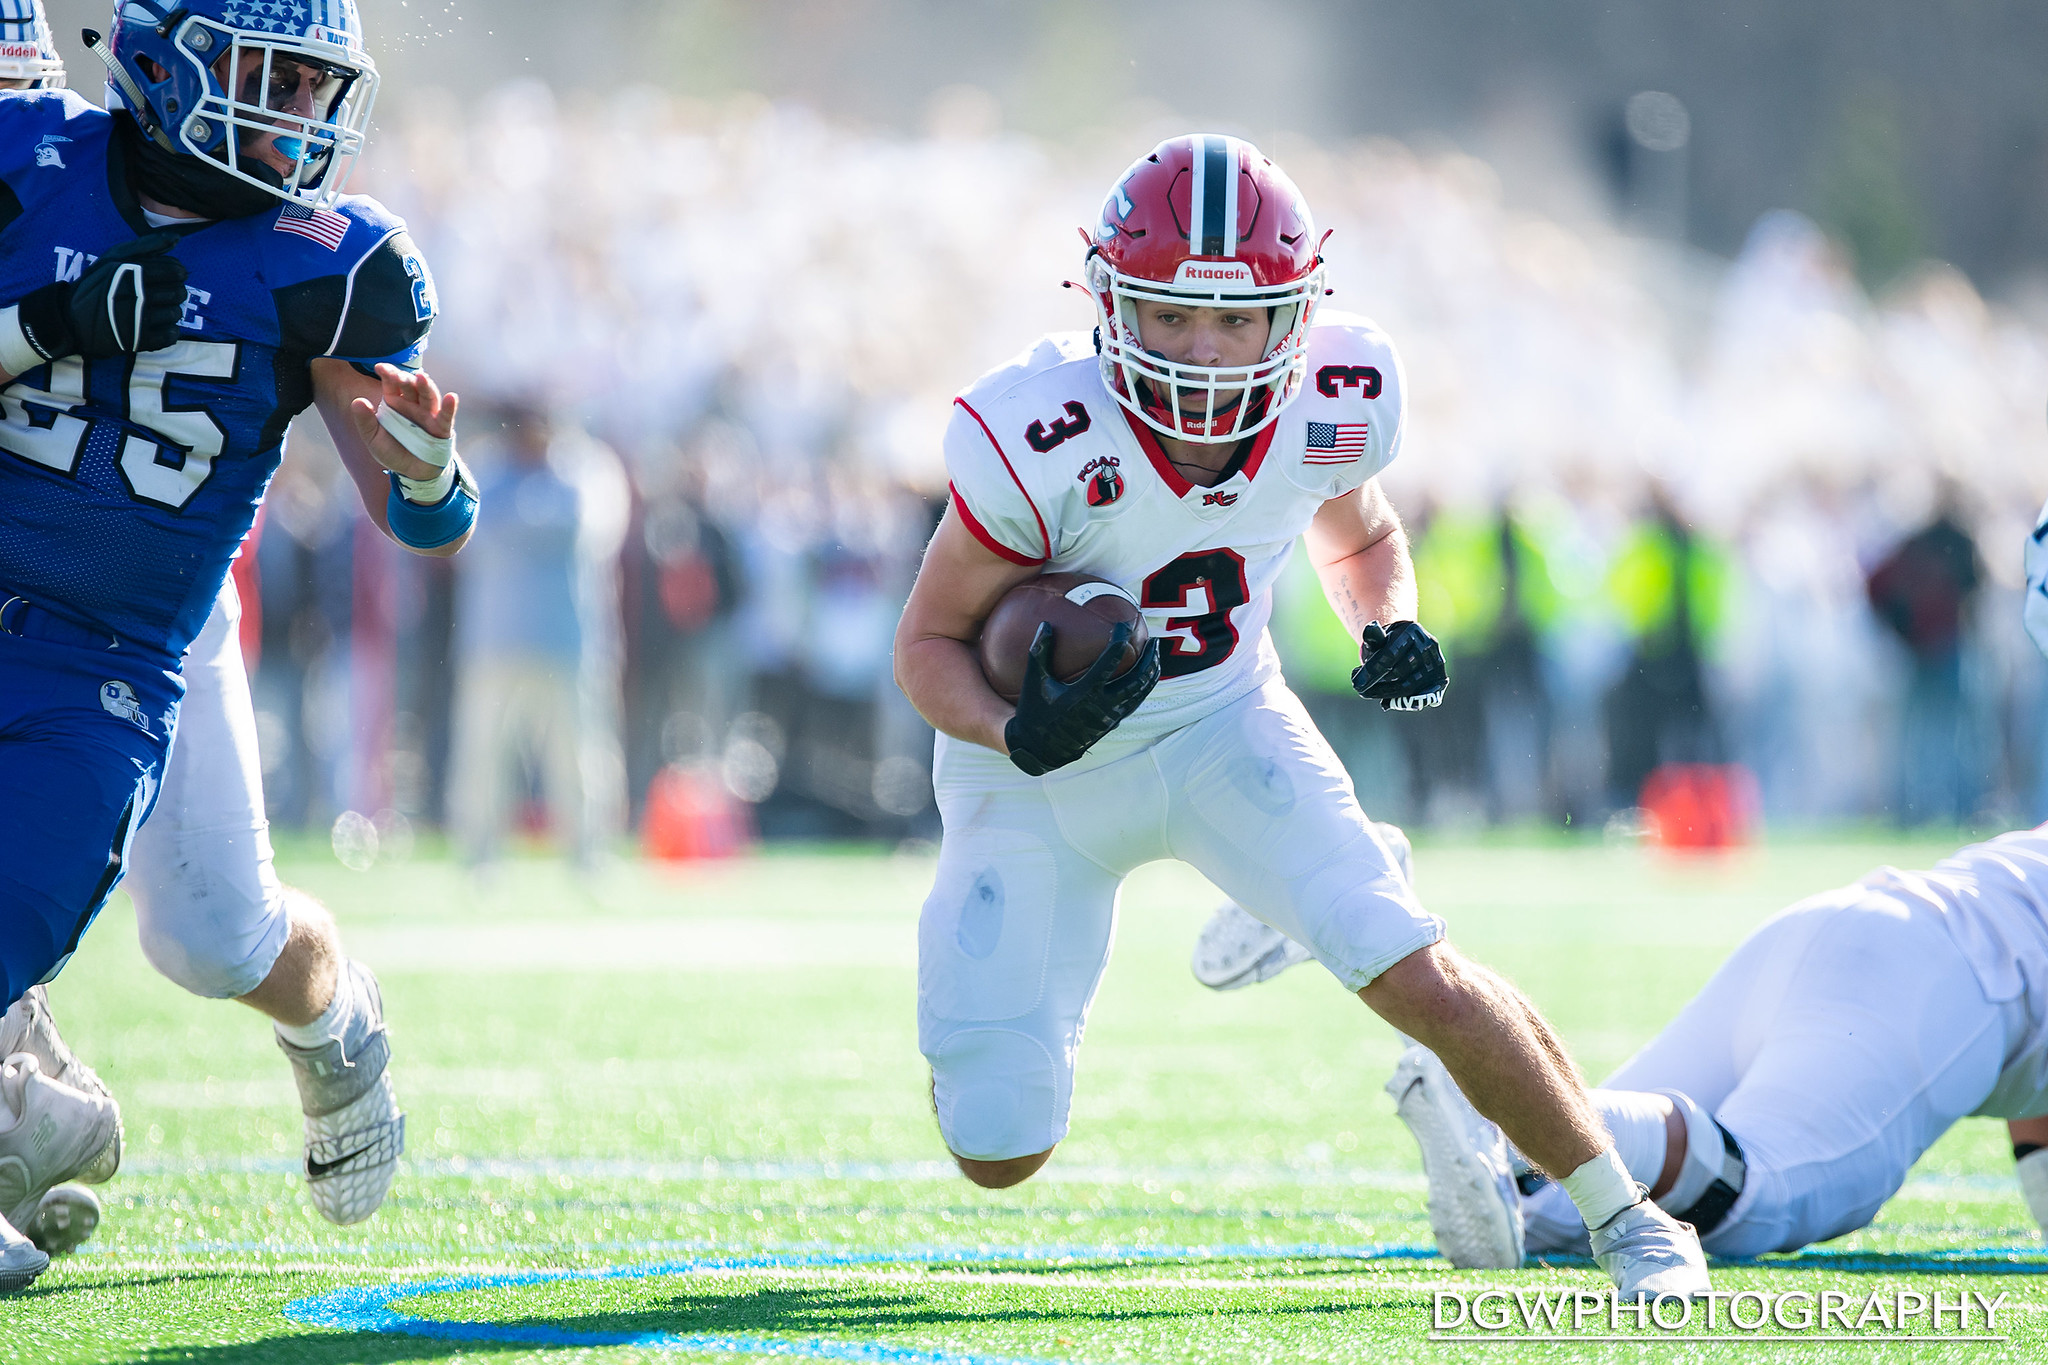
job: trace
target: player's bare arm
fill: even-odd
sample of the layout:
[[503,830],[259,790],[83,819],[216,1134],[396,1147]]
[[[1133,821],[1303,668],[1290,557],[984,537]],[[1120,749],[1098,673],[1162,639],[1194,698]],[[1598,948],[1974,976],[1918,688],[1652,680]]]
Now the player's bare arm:
[[[425,370],[407,372],[392,364],[377,365],[375,378],[364,375],[349,362],[322,357],[311,362],[315,400],[344,465],[362,497],[366,511],[384,533],[403,544],[407,543],[392,532],[388,517],[388,473],[425,484],[442,475],[443,470],[409,451],[378,417],[380,405],[436,440],[452,441],[459,396],[441,391]],[[465,529],[457,538],[439,546],[406,546],[416,553],[436,557],[453,556],[467,542],[470,532]]]
[[1400,518],[1374,478],[1357,489],[1322,504],[1305,536],[1308,553],[1332,608],[1354,638],[1360,636],[1368,623],[1413,620],[1417,613],[1417,592],[1407,539]]
[[1037,565],[1017,565],[994,554],[974,537],[949,505],[927,550],[894,639],[894,676],[899,687],[927,722],[943,733],[1007,755],[1004,730],[1016,709],[990,689],[973,649],[987,615],[1010,589],[1040,572]]

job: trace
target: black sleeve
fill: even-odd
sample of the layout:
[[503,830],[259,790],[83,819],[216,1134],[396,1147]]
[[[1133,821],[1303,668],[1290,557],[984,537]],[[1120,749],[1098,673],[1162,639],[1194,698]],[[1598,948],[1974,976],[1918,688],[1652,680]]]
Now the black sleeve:
[[284,349],[310,357],[330,355],[353,362],[366,373],[373,364],[385,361],[407,367],[416,366],[435,314],[434,290],[423,259],[407,233],[400,231],[385,239],[355,267],[353,279],[343,274],[319,277],[273,291]]
[[365,364],[388,362],[404,366],[416,365],[436,313],[434,288],[423,257],[406,232],[400,231],[387,238],[358,266],[348,301],[348,310],[332,355]]
[[16,193],[4,181],[0,181],[0,231],[3,231],[22,215],[23,207]]

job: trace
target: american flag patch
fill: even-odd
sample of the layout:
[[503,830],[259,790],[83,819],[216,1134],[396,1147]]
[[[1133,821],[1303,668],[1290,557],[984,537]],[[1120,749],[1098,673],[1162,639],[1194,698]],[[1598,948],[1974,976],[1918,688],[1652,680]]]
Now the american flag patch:
[[311,209],[299,204],[287,204],[281,211],[274,230],[292,233],[316,241],[331,251],[338,250],[349,229],[350,221],[345,215],[325,209]]
[[1311,421],[1307,423],[1305,464],[1331,465],[1356,462],[1366,451],[1369,423],[1323,423]]

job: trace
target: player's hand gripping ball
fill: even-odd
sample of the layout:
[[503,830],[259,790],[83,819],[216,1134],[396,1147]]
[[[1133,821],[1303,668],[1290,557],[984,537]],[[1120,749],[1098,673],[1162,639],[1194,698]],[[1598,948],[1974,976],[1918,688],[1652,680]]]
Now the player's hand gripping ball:
[[1439,643],[1415,621],[1400,621],[1388,629],[1375,622],[1368,623],[1362,632],[1361,665],[1352,672],[1352,686],[1362,698],[1379,701],[1385,710],[1420,710],[1440,705],[1449,680]]
[[27,342],[47,360],[71,355],[99,359],[160,349],[175,343],[186,298],[186,266],[168,254],[179,240],[175,233],[157,232],[106,251],[74,281],[46,285],[21,298],[16,319]]
[[1160,654],[1133,599],[1117,586],[1086,575],[1053,572],[1021,584],[1003,597],[985,623],[977,651],[990,688],[1018,707],[1004,731],[1011,760],[1021,770],[1036,777],[1076,761],[1140,705],[1159,680]]

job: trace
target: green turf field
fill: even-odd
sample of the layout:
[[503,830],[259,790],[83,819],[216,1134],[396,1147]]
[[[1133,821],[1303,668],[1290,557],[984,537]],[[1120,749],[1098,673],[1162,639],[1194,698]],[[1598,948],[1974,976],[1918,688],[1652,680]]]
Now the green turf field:
[[[1193,984],[1184,961],[1214,893],[1173,864],[1144,869],[1127,886],[1119,945],[1091,1022],[1070,1138],[1045,1174],[1014,1192],[982,1193],[950,1173],[928,1110],[914,1031],[914,921],[931,862],[914,856],[778,854],[675,876],[628,866],[588,884],[547,862],[520,863],[486,887],[431,859],[354,874],[305,845],[284,850],[284,874],[325,899],[384,984],[411,1152],[391,1200],[370,1224],[344,1232],[321,1223],[300,1194],[294,1093],[266,1025],[239,1005],[193,1000],[152,974],[138,952],[126,900],[118,896],[51,995],[67,1034],[123,1101],[129,1150],[98,1242],[0,1306],[0,1360],[47,1362],[727,1361],[770,1357],[888,1362],[1158,1362],[1557,1359],[2037,1360],[2048,1354],[2048,1262],[1986,1251],[2039,1243],[2011,1178],[2000,1125],[1970,1120],[1938,1145],[1876,1226],[1790,1264],[1723,1268],[1727,1289],[2008,1293],[1996,1343],[1724,1343],[1496,1345],[1429,1340],[1432,1290],[1605,1286],[1584,1264],[1462,1275],[1429,1258],[1419,1161],[1380,1087],[1397,1053],[1391,1033],[1312,965],[1262,987],[1218,997]],[[1465,949],[1505,970],[1536,998],[1595,1077],[1653,1032],[1750,926],[1784,903],[1888,861],[1924,866],[1952,843],[1796,843],[1704,865],[1598,846],[1421,845],[1419,886]]]

